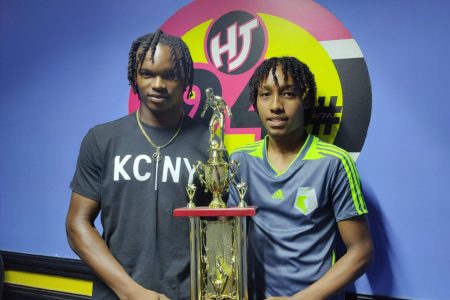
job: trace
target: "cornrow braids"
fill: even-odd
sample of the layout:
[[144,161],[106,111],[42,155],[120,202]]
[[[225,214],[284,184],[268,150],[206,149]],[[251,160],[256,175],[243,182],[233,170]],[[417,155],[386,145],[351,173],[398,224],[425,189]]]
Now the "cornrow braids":
[[171,61],[175,76],[175,79],[183,81],[184,88],[188,90],[188,95],[190,96],[192,92],[193,76],[194,71],[192,58],[186,44],[178,37],[172,36],[164,33],[162,30],[158,29],[156,32],[147,34],[136,39],[131,46],[128,59],[128,81],[134,92],[137,93],[138,89],[136,81],[137,77],[137,73],[144,61],[147,52],[150,51],[152,62],[154,62],[154,55],[158,44],[169,46],[171,57]]
[[278,65],[281,67],[284,77],[284,81],[287,81],[289,74],[293,79],[295,88],[299,93],[303,100],[307,109],[305,111],[305,117],[306,123],[310,119],[315,102],[317,90],[314,76],[307,65],[294,57],[274,57],[264,61],[257,67],[249,81],[248,86],[250,94],[250,100],[255,110],[257,109],[256,102],[257,102],[258,90],[271,73],[274,79],[276,86],[279,87],[279,82],[275,73]]

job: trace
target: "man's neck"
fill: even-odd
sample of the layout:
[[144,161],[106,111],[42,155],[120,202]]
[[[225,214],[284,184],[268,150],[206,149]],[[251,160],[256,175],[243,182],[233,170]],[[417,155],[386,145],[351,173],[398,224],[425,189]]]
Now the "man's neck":
[[306,131],[301,131],[297,133],[298,134],[282,137],[274,137],[269,135],[268,140],[268,150],[274,153],[286,154],[293,153],[297,154],[302,147],[308,135]]
[[140,117],[141,122],[155,127],[166,128],[170,127],[174,127],[178,125],[183,115],[181,107],[177,107],[173,109],[168,111],[154,112],[150,110],[146,109],[141,106],[139,109]]
[[284,172],[290,165],[297,156],[298,153],[303,146],[305,142],[308,135],[305,131],[301,131],[298,135],[283,137],[271,137],[270,134],[268,138],[267,149],[267,157],[269,161],[273,168],[275,168],[277,172]]

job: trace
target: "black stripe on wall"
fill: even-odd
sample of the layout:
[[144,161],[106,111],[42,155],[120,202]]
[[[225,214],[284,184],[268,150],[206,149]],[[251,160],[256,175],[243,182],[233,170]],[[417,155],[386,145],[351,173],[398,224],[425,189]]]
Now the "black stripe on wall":
[[22,271],[41,274],[60,276],[79,279],[93,280],[93,275],[89,268],[80,260],[74,259],[62,258],[28,254],[14,252],[0,251],[1,256],[3,257],[4,267],[5,270],[11,270]]
[[361,152],[366,136],[371,117],[372,105],[371,85],[367,66],[363,58],[354,58],[350,59],[342,59],[332,60],[338,72],[341,81],[344,104],[342,114],[342,120],[338,132],[334,141],[334,144],[350,152]]
[[0,299],[9,300],[61,300],[65,299],[72,300],[87,300],[92,298],[88,296],[81,295],[45,290],[41,289],[10,284],[5,284],[4,289],[3,296],[4,297]]

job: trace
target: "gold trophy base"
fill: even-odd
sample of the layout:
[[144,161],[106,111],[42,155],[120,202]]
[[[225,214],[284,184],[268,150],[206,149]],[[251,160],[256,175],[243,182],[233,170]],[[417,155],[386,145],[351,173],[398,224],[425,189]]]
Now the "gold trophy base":
[[247,230],[246,219],[256,214],[255,207],[213,209],[206,207],[198,207],[196,208],[179,208],[174,210],[173,215],[177,217],[190,217],[190,242],[191,264],[190,268],[191,292],[190,300],[248,300],[247,281]]

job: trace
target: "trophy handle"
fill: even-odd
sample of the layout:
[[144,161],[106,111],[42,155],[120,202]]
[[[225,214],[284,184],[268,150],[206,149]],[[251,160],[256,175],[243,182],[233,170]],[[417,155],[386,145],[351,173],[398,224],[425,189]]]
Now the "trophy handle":
[[194,173],[197,173],[199,177],[200,181],[202,185],[206,186],[206,182],[204,176],[204,165],[201,161],[197,161],[193,166],[194,169]]
[[231,160],[229,164],[230,175],[229,182],[233,182],[235,176],[240,166],[240,163],[238,161],[234,160]]

